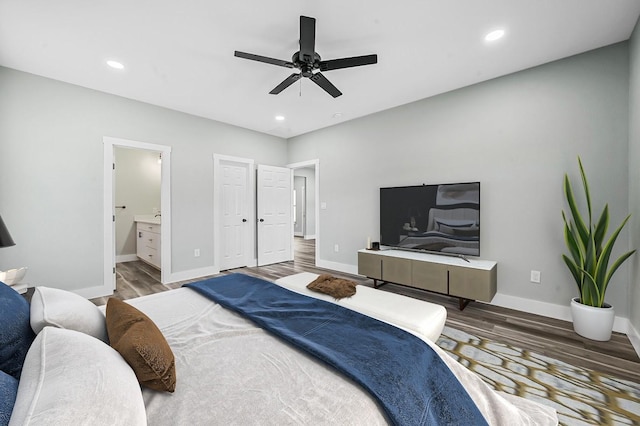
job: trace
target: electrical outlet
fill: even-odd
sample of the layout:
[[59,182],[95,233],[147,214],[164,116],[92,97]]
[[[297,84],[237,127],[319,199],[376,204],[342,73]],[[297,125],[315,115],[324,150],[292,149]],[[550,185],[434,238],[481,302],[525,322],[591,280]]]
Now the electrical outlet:
[[194,257],[199,257],[200,255],[200,249],[194,249]]
[[336,244],[334,246],[334,252],[338,253],[339,251],[339,246],[340,245]]
[[530,281],[533,283],[540,283],[541,281],[541,273],[540,271],[532,270],[531,273],[530,277]]

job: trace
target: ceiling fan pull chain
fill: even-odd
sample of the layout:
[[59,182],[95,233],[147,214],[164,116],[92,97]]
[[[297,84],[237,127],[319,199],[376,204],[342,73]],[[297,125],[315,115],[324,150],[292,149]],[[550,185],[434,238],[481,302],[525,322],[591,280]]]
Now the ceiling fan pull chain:
[[302,79],[299,79],[299,97],[301,97],[302,81]]

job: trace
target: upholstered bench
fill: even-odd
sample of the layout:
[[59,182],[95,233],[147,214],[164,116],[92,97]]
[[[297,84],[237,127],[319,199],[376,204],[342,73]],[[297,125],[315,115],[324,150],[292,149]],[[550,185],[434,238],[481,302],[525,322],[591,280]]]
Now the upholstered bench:
[[351,297],[337,300],[330,296],[307,289],[306,286],[317,278],[318,274],[304,272],[275,280],[276,284],[298,293],[335,303],[361,313],[404,329],[420,337],[435,342],[441,334],[448,314],[443,306],[384,291],[361,285],[356,286],[356,294]]

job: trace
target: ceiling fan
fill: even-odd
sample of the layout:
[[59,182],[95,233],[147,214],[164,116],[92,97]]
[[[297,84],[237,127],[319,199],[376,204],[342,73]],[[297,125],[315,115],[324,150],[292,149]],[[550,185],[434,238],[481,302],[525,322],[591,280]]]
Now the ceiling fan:
[[298,69],[300,73],[293,73],[273,89],[270,94],[278,94],[298,80],[303,77],[308,78],[328,93],[335,98],[343,94],[319,71],[328,71],[377,63],[377,54],[327,60],[322,60],[319,54],[315,52],[315,18],[300,16],[300,50],[293,54],[291,61],[286,61],[248,53],[236,51],[233,56],[279,66]]

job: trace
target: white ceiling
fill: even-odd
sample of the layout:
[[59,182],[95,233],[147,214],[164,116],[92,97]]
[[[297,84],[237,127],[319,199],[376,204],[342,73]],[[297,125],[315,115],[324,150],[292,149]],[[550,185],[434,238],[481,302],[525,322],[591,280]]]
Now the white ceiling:
[[[286,138],[510,73],[628,39],[640,13],[640,0],[409,0],[341,0],[245,0],[231,1],[209,0],[118,0],[98,1],[76,0],[0,0],[0,65]],[[323,73],[344,94],[335,100],[306,78],[277,95],[267,94],[293,70],[233,57],[235,50],[286,60],[298,49],[299,15],[316,17],[316,50],[324,60],[377,53],[378,64]],[[503,28],[507,34],[493,45],[484,41],[484,35],[495,28]],[[126,66],[119,72],[104,65],[106,59],[116,59]],[[276,114],[287,117],[282,123],[275,120]]]

